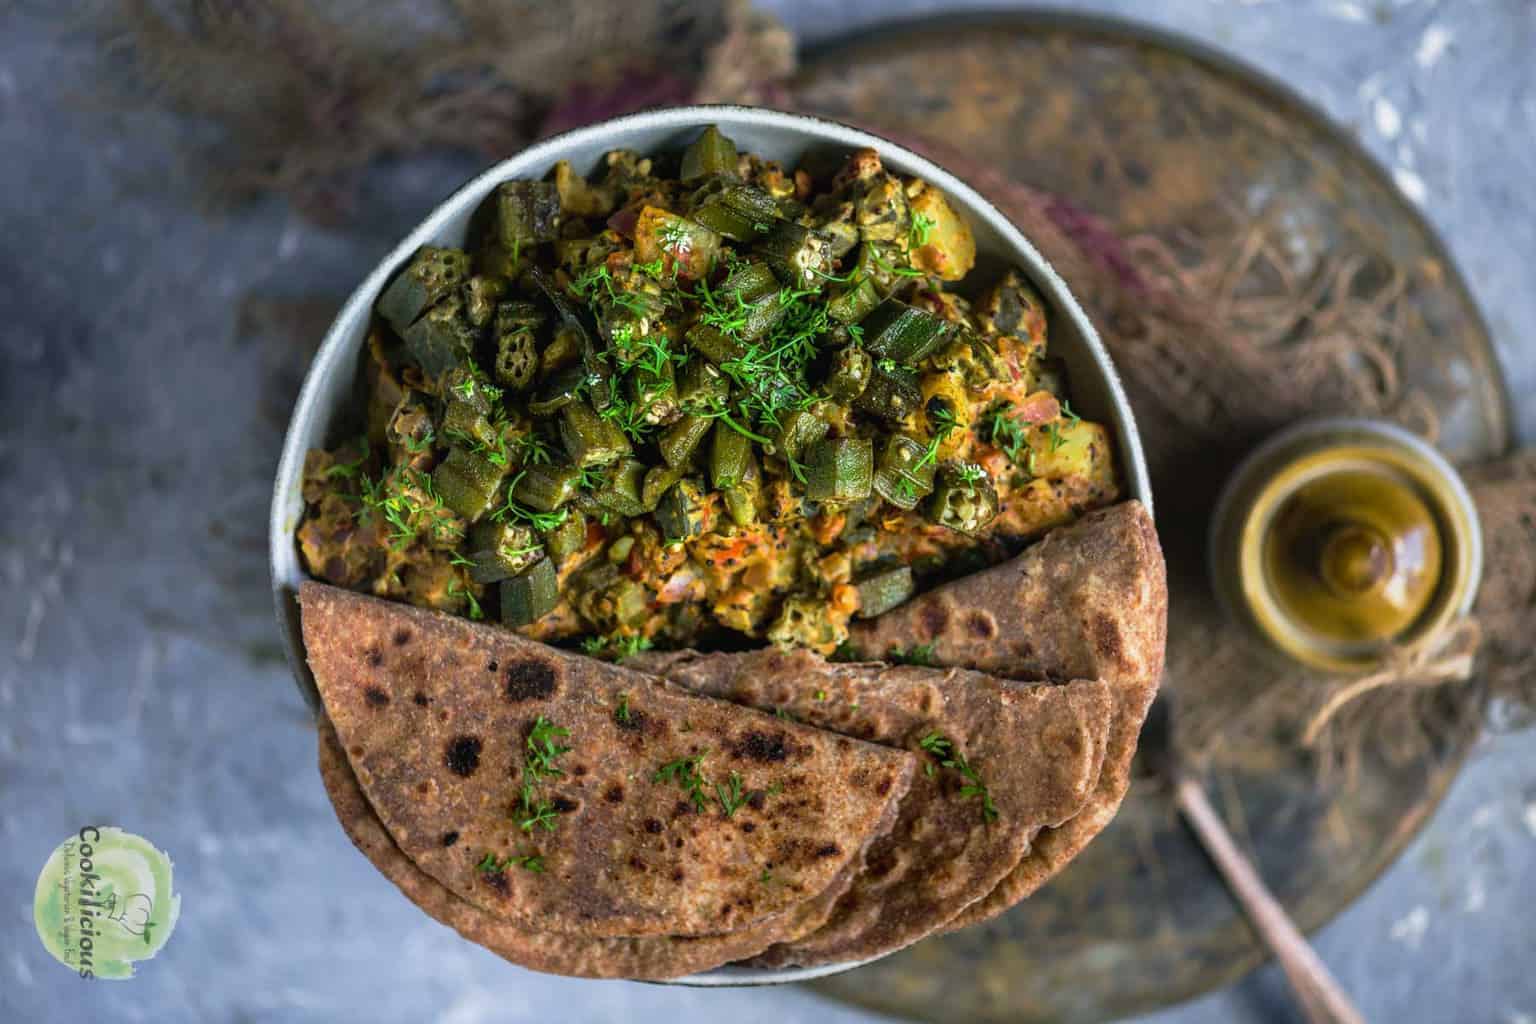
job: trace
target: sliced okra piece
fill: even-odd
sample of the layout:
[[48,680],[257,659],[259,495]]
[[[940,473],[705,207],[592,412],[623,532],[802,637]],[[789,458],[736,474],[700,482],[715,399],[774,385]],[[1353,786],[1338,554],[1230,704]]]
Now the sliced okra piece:
[[641,498],[647,511],[654,511],[664,494],[687,474],[687,468],[663,465],[652,467],[647,471],[642,485]]
[[479,335],[464,315],[462,299],[456,295],[451,295],[430,308],[403,332],[405,348],[426,376],[436,379],[469,360]]
[[481,584],[497,582],[524,571],[545,554],[544,548],[534,530],[528,524],[483,520],[475,525],[469,533],[470,547],[469,559],[475,564],[469,568],[470,579]]
[[915,374],[900,367],[882,366],[884,359],[876,362],[864,391],[853,402],[854,408],[870,414],[893,424],[901,424],[922,402],[922,396]]
[[935,489],[925,507],[925,517],[931,522],[965,534],[975,534],[995,518],[999,510],[998,496],[990,477],[982,467],[957,461],[948,463],[940,468]]
[[630,442],[618,425],[611,420],[601,417],[588,402],[578,400],[567,405],[561,410],[560,433],[563,444],[572,462],[577,466],[605,465],[631,453]]
[[444,437],[493,447],[498,441],[496,430],[488,416],[476,409],[472,403],[460,399],[454,396],[446,404],[442,422]]
[[811,500],[829,502],[849,502],[866,498],[871,493],[873,473],[873,455],[872,442],[865,438],[844,437],[819,441],[806,451],[806,494]]
[[542,512],[552,512],[569,502],[579,490],[583,475],[577,468],[570,466],[527,466],[515,477],[510,493],[511,498],[521,504]]
[[533,382],[539,363],[537,332],[545,320],[544,314],[535,304],[524,301],[501,302],[497,308],[494,328],[497,341],[497,353],[494,365],[495,376],[501,386],[514,393],[526,391]]
[[733,360],[739,360],[745,356],[747,348],[738,341],[726,335],[715,327],[704,324],[696,324],[687,331],[685,338],[688,345],[709,361],[718,365]]
[[503,247],[509,252],[518,252],[530,246],[545,242],[552,242],[558,237],[561,209],[557,188],[553,182],[510,181],[500,184],[496,192],[499,238]]
[[659,373],[651,365],[641,365],[631,368],[625,382],[626,390],[641,422],[652,427],[669,423],[676,420],[680,407],[672,360],[668,359],[659,362]]
[[429,308],[455,292],[469,277],[472,261],[468,252],[452,248],[422,247],[385,290],[377,302],[377,311],[401,336]]
[[566,560],[583,550],[587,539],[587,519],[581,512],[573,508],[567,508],[566,513],[556,525],[541,534],[549,558],[558,566],[563,565]]
[[584,367],[579,364],[573,364],[555,371],[545,380],[538,390],[535,398],[528,402],[528,411],[535,416],[548,416],[563,409],[577,400],[588,383],[588,376]]
[[624,517],[638,516],[648,511],[642,498],[643,484],[647,469],[644,464],[633,458],[622,458],[606,467],[592,496],[598,507]]
[[696,414],[685,414],[662,434],[658,441],[658,447],[667,465],[674,467],[687,465],[715,422],[712,417]]
[[807,448],[825,438],[830,428],[828,422],[808,409],[799,409],[786,414],[774,439],[774,451],[792,460],[799,460]]
[[750,525],[756,521],[758,500],[762,487],[761,469],[755,456],[749,449],[744,469],[740,478],[735,485],[723,493],[723,499],[726,510],[735,524],[742,527]]
[[684,540],[702,533],[703,529],[705,492],[701,483],[695,478],[684,478],[667,490],[658,503],[654,515],[664,537],[670,540]]
[[757,249],[784,284],[799,289],[820,290],[832,269],[831,245],[825,237],[813,229],[787,221],[778,221],[757,244]]
[[686,412],[700,412],[715,408],[724,403],[729,397],[730,383],[722,371],[706,358],[692,358],[684,368],[679,389],[679,403]]
[[863,393],[873,372],[874,366],[873,358],[857,344],[849,344],[835,350],[831,355],[825,387],[829,396],[842,403],[851,403]]
[[477,328],[484,328],[490,324],[497,311],[498,306],[510,285],[505,278],[493,275],[477,274],[469,278],[464,288],[464,298],[466,315],[471,324]]
[[736,175],[738,156],[736,147],[731,139],[721,134],[716,126],[710,124],[684,151],[681,161],[679,177],[684,182],[694,181],[707,176],[725,174]]
[[529,625],[555,609],[559,601],[558,579],[554,564],[546,556],[522,572],[500,583],[501,616],[504,623],[514,626]]
[[888,568],[867,576],[854,584],[861,602],[856,615],[860,618],[874,618],[902,604],[912,596],[915,590],[911,567],[904,565]]
[[782,217],[779,205],[771,194],[755,186],[744,184],[731,184],[708,193],[698,201],[692,210],[691,217],[718,234],[736,242],[746,242],[769,233]]
[[903,434],[892,434],[886,438],[873,479],[873,490],[891,504],[904,510],[914,509],[922,499],[932,492],[936,466],[927,457],[927,447],[915,439]]
[[887,299],[865,317],[862,322],[865,349],[877,359],[890,359],[902,365],[913,366],[946,344],[957,333],[958,325],[925,310],[914,307],[895,299]]
[[859,323],[873,311],[881,302],[880,295],[871,279],[857,277],[838,287],[827,303],[827,313],[833,319],[843,324],[848,325]]
[[449,509],[471,522],[489,511],[506,471],[505,466],[498,466],[485,456],[460,447],[453,447],[446,458],[434,471],[432,479],[435,489]]
[[721,419],[715,425],[712,432],[709,465],[710,480],[715,490],[727,491],[739,484],[752,456],[752,443],[750,439]]

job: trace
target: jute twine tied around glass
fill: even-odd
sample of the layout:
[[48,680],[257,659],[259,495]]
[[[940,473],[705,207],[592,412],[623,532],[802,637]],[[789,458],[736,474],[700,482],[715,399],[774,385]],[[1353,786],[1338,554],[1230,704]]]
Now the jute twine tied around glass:
[[[1102,331],[1131,395],[1151,466],[1172,591],[1167,686],[1199,699],[1182,700],[1177,741],[1189,757],[1211,759],[1245,746],[1292,742],[1314,749],[1317,769],[1347,786],[1367,750],[1396,763],[1417,758],[1493,696],[1493,707],[1526,719],[1536,696],[1536,453],[1522,453],[1466,472],[1483,523],[1487,568],[1474,614],[1437,635],[1386,653],[1378,671],[1345,679],[1278,664],[1221,617],[1205,580],[1204,543],[1214,495],[1240,458],[1265,436],[1301,418],[1343,413],[1391,418],[1434,441],[1439,419],[1426,397],[1400,383],[1395,352],[1427,330],[1402,295],[1408,272],[1370,264],[1359,256],[1326,254],[1298,269],[1276,218],[1230,210],[1224,221],[1172,239],[1124,233],[1061,196],[1038,191],[921,139],[899,139],[944,163],[997,203],[1061,273]],[[792,107],[793,39],[743,0],[713,3],[607,2],[574,5],[458,0],[422,5],[370,4],[370,18],[345,18],[345,5],[279,0],[256,13],[239,0],[154,4],[138,0],[109,26],[127,80],[143,98],[167,110],[205,117],[223,129],[207,178],[223,196],[275,193],[287,196],[302,215],[336,224],[356,215],[357,178],[376,159],[446,148],[503,156],[541,134],[643,107],[676,102],[742,102]],[[420,28],[395,32],[401,17]]]

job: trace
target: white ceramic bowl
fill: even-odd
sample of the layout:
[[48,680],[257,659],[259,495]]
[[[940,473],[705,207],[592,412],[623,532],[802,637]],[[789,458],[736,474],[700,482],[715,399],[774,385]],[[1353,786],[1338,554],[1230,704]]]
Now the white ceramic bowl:
[[[542,178],[563,158],[584,174],[595,169],[606,152],[624,147],[643,153],[681,149],[707,124],[715,124],[742,149],[794,166],[808,153],[874,147],[893,171],[920,177],[939,188],[968,220],[975,235],[981,274],[1015,265],[1031,280],[1048,303],[1050,314],[1049,351],[1066,362],[1072,404],[1084,416],[1106,424],[1116,440],[1121,470],[1130,495],[1152,507],[1150,483],[1132,413],[1113,365],[1093,327],[1061,279],[1022,234],[976,191],[931,161],[875,135],[828,120],[764,109],[722,105],[669,108],[609,120],[546,139],[475,177],[439,205],[373,269],[348,299],[330,328],[308,372],[289,425],[278,469],[270,518],[270,559],[277,616],[287,656],[304,699],[318,712],[319,700],[304,660],[296,595],[305,576],[292,535],[303,513],[301,478],[306,450],[338,442],[333,432],[352,410],[362,351],[375,301],[390,278],[423,245],[462,246],[472,214],[500,182],[515,178]],[[778,971],[728,967],[683,979],[681,983],[708,986],[767,984],[807,980],[859,966],[848,963]]]

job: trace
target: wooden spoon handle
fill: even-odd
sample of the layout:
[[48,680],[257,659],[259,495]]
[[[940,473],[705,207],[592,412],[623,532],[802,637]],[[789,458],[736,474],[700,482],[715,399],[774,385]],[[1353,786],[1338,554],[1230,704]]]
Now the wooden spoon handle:
[[1209,854],[1258,933],[1282,967],[1308,1020],[1314,1024],[1363,1024],[1363,1018],[1294,923],[1263,882],[1251,861],[1242,853],[1210,803],[1199,783],[1185,776],[1175,784],[1176,803]]

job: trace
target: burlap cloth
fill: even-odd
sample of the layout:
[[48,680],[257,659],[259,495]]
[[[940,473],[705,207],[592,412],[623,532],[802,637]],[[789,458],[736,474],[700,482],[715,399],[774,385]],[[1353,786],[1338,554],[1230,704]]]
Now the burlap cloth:
[[[1283,226],[1234,214],[1173,244],[1101,221],[1063,196],[1038,191],[921,139],[906,138],[995,200],[1063,275],[1102,332],[1130,391],[1151,467],[1172,589],[1167,680],[1223,679],[1179,715],[1178,743],[1198,759],[1224,745],[1287,737],[1316,749],[1319,771],[1350,767],[1370,745],[1391,759],[1416,757],[1438,734],[1492,698],[1502,720],[1526,720],[1536,694],[1531,672],[1536,632],[1536,457],[1526,452],[1467,470],[1486,536],[1487,568],[1472,626],[1463,626],[1434,650],[1405,651],[1372,680],[1328,678],[1276,663],[1224,622],[1210,595],[1202,559],[1209,513],[1217,490],[1239,458],[1264,436],[1303,417],[1342,413],[1387,417],[1434,440],[1438,424],[1432,405],[1400,381],[1393,352],[1403,328],[1395,303],[1402,279],[1355,289],[1360,262],[1329,257],[1303,279],[1287,268]],[[134,0],[97,27],[111,40],[112,72],[129,97],[205,119],[220,130],[205,157],[210,191],[224,198],[279,192],[307,217],[342,226],[356,215],[357,179],[377,159],[450,148],[502,157],[542,134],[642,107],[681,102],[740,102],[792,107],[793,38],[743,1],[554,3],[477,0],[368,4],[368,17],[348,16],[355,4],[226,0],[162,3]]]

